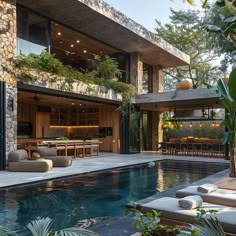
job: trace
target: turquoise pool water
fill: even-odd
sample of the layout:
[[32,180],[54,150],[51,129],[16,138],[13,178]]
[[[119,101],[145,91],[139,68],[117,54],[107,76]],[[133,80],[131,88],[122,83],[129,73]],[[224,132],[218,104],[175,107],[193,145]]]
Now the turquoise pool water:
[[225,164],[174,161],[166,160],[164,161],[156,162],[154,167],[150,167],[146,164],[103,172],[72,177],[21,187],[0,190],[0,225],[2,225],[21,232],[22,235],[27,235],[25,227],[31,220],[35,220],[38,217],[49,217],[53,219],[54,223],[53,227],[57,229],[69,227],[77,225],[80,220],[84,219],[118,215],[124,214],[125,205],[131,200],[139,200],[178,185],[190,183],[222,170],[229,167]]

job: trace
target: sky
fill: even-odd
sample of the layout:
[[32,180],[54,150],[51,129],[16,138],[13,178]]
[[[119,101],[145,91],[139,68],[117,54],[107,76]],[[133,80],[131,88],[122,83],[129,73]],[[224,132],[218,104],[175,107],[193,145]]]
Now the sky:
[[201,7],[199,6],[191,6],[188,4],[183,2],[183,0],[172,0],[174,1],[168,0],[103,0],[106,2],[129,17],[145,27],[146,28],[152,31],[154,31],[154,30],[156,26],[155,19],[159,20],[163,23],[167,23],[169,21],[170,9],[171,8],[175,10],[188,9],[198,9]]

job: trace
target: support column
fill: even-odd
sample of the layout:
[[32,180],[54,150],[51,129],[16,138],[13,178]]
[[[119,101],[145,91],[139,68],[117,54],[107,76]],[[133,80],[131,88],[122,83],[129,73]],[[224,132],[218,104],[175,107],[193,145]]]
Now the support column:
[[154,67],[153,68],[153,74],[152,78],[153,76],[152,85],[152,91],[153,93],[158,92],[162,92],[163,90],[163,71],[161,67],[156,67],[158,66]]
[[[155,111],[152,115],[152,150],[155,150],[156,148],[156,144],[163,141],[162,118],[163,115],[162,112]],[[152,92],[154,93],[163,91],[163,72],[161,67],[153,67],[153,75],[152,88]]]
[[143,76],[143,62],[141,60],[141,55],[137,53],[131,53],[130,56],[130,83],[135,86],[136,90],[136,94],[142,94],[142,90]]
[[14,74],[13,59],[16,54],[16,0],[1,0],[0,3],[0,64],[0,80],[6,82],[6,115],[5,119],[6,127],[6,156],[11,151],[16,150],[17,146],[17,92],[16,79]]

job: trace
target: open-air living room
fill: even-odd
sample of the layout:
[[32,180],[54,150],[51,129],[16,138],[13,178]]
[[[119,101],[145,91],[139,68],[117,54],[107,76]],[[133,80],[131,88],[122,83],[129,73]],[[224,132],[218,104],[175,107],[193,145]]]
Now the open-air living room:
[[211,236],[236,235],[236,162],[235,158],[236,130],[236,82],[235,53],[236,37],[235,28],[236,2],[232,0],[210,1],[155,1],[145,2],[131,0],[127,2],[104,0],[59,0],[55,1],[39,0],[0,0],[0,7],[0,215],[0,236],[51,236],[62,235],[73,236],[157,236],[192,235]]

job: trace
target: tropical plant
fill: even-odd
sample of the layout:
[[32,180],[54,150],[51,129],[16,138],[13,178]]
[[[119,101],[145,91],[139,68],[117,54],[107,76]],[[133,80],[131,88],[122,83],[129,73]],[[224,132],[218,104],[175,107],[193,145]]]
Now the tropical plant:
[[[79,228],[70,228],[57,231],[51,229],[52,223],[52,219],[51,219],[48,217],[44,218],[43,218],[35,220],[28,224],[27,227],[31,232],[33,236],[99,236],[96,233],[85,229]],[[2,227],[0,227],[0,235],[3,236],[17,236],[19,235],[15,232],[6,228]]]
[[135,208],[130,208],[126,210],[126,215],[133,214],[134,214],[135,223],[134,224],[135,229],[140,230],[142,230],[142,236],[174,236],[178,234],[176,233],[180,233],[180,227],[178,226],[172,226],[160,224],[160,213],[155,210],[146,213],[142,213],[139,209]]
[[223,143],[225,144],[229,142],[230,146],[230,176],[232,177],[236,177],[236,124],[236,69],[233,69],[229,77],[229,81],[228,85],[226,84],[225,84],[224,80],[220,80],[218,81],[217,92],[219,92],[221,96],[224,105],[226,109],[226,115],[224,120],[222,124],[226,127],[226,131],[224,132],[223,139]]

